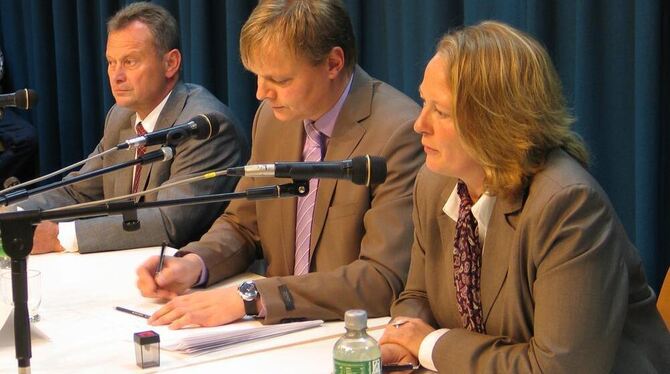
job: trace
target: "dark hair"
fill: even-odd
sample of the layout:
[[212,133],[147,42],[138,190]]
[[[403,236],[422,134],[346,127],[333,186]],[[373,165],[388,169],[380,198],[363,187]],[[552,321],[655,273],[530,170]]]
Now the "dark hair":
[[158,53],[163,54],[171,50],[180,48],[179,37],[179,30],[175,18],[164,8],[155,4],[144,2],[139,2],[130,4],[118,11],[115,15],[111,17],[107,23],[107,32],[110,33],[124,28],[134,21],[138,21],[146,25],[150,30],[154,38],[154,42]]

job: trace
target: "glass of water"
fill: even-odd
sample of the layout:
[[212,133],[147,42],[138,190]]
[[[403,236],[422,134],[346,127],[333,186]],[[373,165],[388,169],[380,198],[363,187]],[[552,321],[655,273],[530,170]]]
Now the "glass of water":
[[[29,313],[30,322],[37,322],[40,320],[39,309],[41,302],[41,272],[37,270],[27,269],[28,285],[28,301],[27,301]],[[5,270],[0,273],[0,285],[3,303],[13,306],[12,283],[12,275],[10,270]]]

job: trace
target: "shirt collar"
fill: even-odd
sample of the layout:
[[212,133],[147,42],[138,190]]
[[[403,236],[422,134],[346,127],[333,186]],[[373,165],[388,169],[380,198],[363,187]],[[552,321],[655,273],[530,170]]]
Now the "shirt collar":
[[136,113],[136,117],[135,124],[136,125],[141,122],[146,132],[149,133],[153,132],[154,130],[160,114],[172,92],[172,89],[159,104],[143,119],[140,118],[139,114]]
[[[337,118],[342,108],[350,90],[353,80],[353,73],[345,89],[336,103],[331,109],[314,122],[314,126],[319,132],[323,134],[329,138],[332,136]],[[306,119],[303,124],[307,125],[308,121]]]
[[[483,243],[485,239],[492,212],[497,198],[487,192],[485,192],[472,207],[471,210],[476,221],[481,241]],[[458,219],[460,198],[459,198],[456,185],[453,190],[447,201],[444,205],[442,209],[455,223]]]

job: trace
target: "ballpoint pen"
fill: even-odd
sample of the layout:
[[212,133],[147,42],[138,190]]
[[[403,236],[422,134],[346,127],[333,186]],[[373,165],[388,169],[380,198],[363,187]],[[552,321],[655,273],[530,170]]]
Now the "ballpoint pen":
[[398,328],[402,325],[408,322],[408,320],[398,320],[390,323],[390,324],[396,328]]
[[125,308],[124,307],[116,306],[115,309],[119,311],[137,316],[142,318],[149,319],[150,317],[151,316],[137,311],[136,311]]
[[159,274],[163,267],[165,254],[165,251],[167,244],[166,242],[163,242],[161,248],[159,260],[159,262],[156,268],[155,275],[155,276]]
[[382,367],[382,371],[385,372],[403,371],[410,370],[415,370],[420,368],[420,364],[408,363],[390,363],[388,364],[383,364]]

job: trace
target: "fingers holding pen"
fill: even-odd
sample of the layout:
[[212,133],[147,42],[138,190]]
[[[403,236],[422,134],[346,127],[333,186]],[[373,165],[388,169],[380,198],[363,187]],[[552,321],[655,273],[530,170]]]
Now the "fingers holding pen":
[[385,328],[383,336],[380,339],[380,344],[384,344],[393,343],[401,345],[409,350],[410,353],[416,357],[418,357],[419,348],[421,343],[426,336],[435,329],[419,318],[415,318],[399,316],[391,321]]

